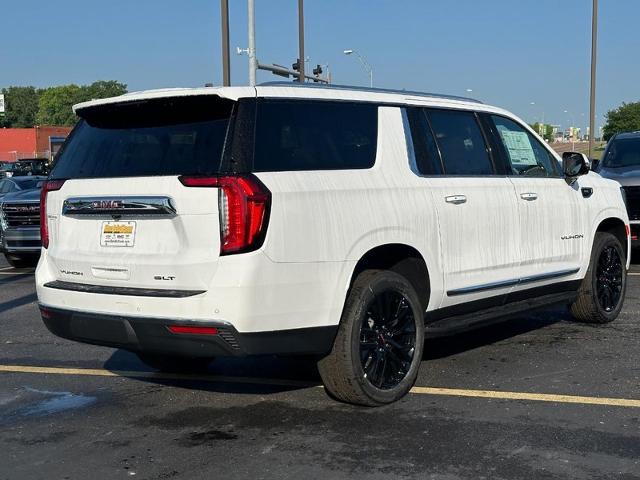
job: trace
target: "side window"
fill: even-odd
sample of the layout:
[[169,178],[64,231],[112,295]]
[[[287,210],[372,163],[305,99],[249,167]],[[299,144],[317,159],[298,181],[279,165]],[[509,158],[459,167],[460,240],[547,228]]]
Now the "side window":
[[448,110],[435,110],[429,110],[428,116],[441,153],[442,161],[446,175],[494,175],[494,170],[483,136],[475,116],[472,112]]
[[259,103],[256,118],[254,165],[254,171],[285,171],[351,169],[362,169],[371,168],[375,162],[377,143],[378,115],[378,106],[373,104],[345,102],[315,101],[268,100]]
[[406,109],[410,130],[417,170],[419,174],[426,175],[438,175],[442,174],[442,167],[438,150],[423,108],[415,107],[410,107]]
[[556,166],[557,161],[542,145],[538,140],[525,129],[513,121],[504,117],[492,115],[491,117],[495,125],[511,168],[513,175],[543,177],[556,176],[558,173]]

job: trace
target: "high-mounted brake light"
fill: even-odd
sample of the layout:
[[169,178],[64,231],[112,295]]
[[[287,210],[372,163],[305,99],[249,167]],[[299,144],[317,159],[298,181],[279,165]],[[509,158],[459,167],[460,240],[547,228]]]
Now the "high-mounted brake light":
[[219,217],[221,241],[221,255],[245,252],[256,250],[262,245],[268,225],[271,194],[267,188],[253,175],[230,175],[215,177],[197,177],[183,176],[179,178],[182,184],[188,187],[210,187],[219,188]]
[[47,214],[47,196],[48,192],[60,190],[65,182],[65,180],[50,180],[44,182],[40,194],[40,229],[42,246],[47,249],[49,245],[48,217]]

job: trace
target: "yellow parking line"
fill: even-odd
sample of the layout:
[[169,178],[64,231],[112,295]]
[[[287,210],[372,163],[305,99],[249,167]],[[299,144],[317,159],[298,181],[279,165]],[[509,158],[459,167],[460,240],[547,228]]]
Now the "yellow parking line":
[[0,365],[0,372],[11,373],[29,373],[55,375],[73,375],[107,377],[118,377],[145,378],[159,380],[180,380],[233,383],[252,384],[261,384],[279,386],[302,387],[313,387],[318,383],[292,380],[229,376],[207,375],[177,374],[157,372],[141,371],[126,371],[99,369],[47,367],[33,366],[7,365]]
[[[56,375],[72,375],[106,377],[126,377],[159,380],[178,380],[268,385],[304,388],[309,387],[318,387],[317,383],[311,382],[281,379],[208,375],[193,375],[138,371],[123,371],[99,369],[51,367],[10,365],[0,365],[0,372],[11,373],[26,373]],[[544,402],[640,408],[640,400],[634,399],[582,396],[535,393],[501,391],[423,387],[416,386],[411,389],[411,394],[495,399],[504,400],[537,401]]]
[[626,407],[640,408],[640,400],[632,399],[616,398],[581,396],[518,392],[479,390],[454,389],[427,387],[413,387],[411,392],[417,394],[436,395],[466,397],[514,400],[535,401],[561,403],[583,404]]
[[640,276],[640,272],[628,272],[628,275],[635,276]]

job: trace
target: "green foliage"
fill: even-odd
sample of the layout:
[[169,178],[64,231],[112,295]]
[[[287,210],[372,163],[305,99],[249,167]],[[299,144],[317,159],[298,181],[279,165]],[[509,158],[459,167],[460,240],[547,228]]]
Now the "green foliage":
[[616,109],[609,111],[606,116],[607,122],[603,130],[604,140],[608,140],[616,133],[640,130],[640,102],[636,102],[632,103],[624,103]]
[[41,125],[58,125],[71,126],[75,124],[78,119],[71,109],[74,104],[90,100],[121,95],[127,92],[127,85],[111,80],[109,81],[97,81],[89,85],[79,86],[74,84],[48,88],[41,91],[38,112],[36,119],[37,123]]
[[127,86],[114,80],[102,81],[103,80],[80,86],[73,84],[46,88],[37,90],[33,87],[24,87],[12,86],[1,90],[5,95],[6,115],[0,118],[0,127],[28,128],[38,125],[49,125],[72,126],[76,123],[77,119],[71,108],[74,104],[89,100],[121,95],[127,92]]
[[12,86],[1,90],[5,97],[5,108],[6,112],[4,117],[0,117],[0,126],[4,127],[25,128],[32,127],[35,123],[35,119],[38,108],[38,91],[32,86],[26,87]]
[[113,80],[107,81],[97,81],[85,87],[84,86],[85,100],[98,99],[122,95],[127,93],[127,85],[118,82]]
[[77,119],[72,110],[72,106],[77,103],[83,101],[82,88],[74,84],[61,86],[52,87],[42,90],[40,95],[38,112],[36,116],[36,123],[40,125],[50,125],[71,126],[75,124]]

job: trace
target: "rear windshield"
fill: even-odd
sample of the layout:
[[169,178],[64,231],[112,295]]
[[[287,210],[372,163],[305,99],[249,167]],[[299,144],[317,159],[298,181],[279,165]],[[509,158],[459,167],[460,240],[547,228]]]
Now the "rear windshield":
[[234,102],[211,95],[204,96],[176,97],[93,107],[79,112],[82,118],[59,153],[50,177],[56,179],[123,177],[173,175],[208,175],[218,173],[226,133]]
[[608,149],[602,163],[604,167],[611,168],[615,168],[635,166],[640,166],[640,137],[636,138],[631,138],[614,140]]

